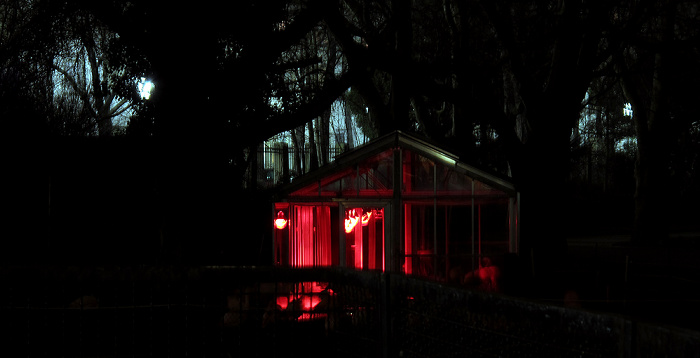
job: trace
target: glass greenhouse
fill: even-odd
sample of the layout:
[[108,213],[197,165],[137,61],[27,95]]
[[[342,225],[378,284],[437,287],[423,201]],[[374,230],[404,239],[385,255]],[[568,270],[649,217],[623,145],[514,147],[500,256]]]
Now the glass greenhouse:
[[519,193],[508,180],[461,162],[453,155],[424,140],[401,132],[394,132],[341,155],[332,163],[295,180],[284,188],[274,204],[273,247],[274,265],[290,267],[340,266],[364,270],[381,270],[419,276],[441,281],[459,280],[460,274],[479,268],[484,257],[496,257],[518,252]]

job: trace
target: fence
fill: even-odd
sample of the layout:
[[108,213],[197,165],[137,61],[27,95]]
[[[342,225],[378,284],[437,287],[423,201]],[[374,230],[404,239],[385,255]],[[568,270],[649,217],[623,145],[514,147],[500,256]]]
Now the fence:
[[554,356],[559,357],[700,356],[700,335],[693,331],[645,324],[614,315],[605,315],[478,292],[398,275],[337,269],[228,268],[224,267],[192,268],[161,267],[157,268],[7,268],[0,271],[2,279],[2,344],[7,352],[18,352],[14,356],[39,357],[178,357],[182,356],[213,357],[327,357],[531,357]]
[[[258,148],[256,160],[251,164],[255,166],[255,170],[251,169],[247,172],[248,177],[246,181],[251,182],[250,176],[254,172],[256,177],[257,186],[261,188],[269,188],[309,172],[311,167],[311,149],[307,142],[302,149],[291,146],[284,142],[275,142],[268,145],[262,145]],[[331,162],[335,159],[335,157],[345,151],[345,145],[338,145],[326,149],[327,156],[326,161]],[[319,150],[318,159],[321,160],[321,154]]]

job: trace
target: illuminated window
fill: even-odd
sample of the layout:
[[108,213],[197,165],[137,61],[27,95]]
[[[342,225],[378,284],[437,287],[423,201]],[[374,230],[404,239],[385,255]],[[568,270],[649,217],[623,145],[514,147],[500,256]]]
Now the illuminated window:
[[367,269],[374,270],[379,269],[384,270],[385,266],[384,257],[385,253],[384,249],[385,245],[384,238],[384,208],[363,207],[359,208],[346,209],[346,222],[354,222],[355,224],[349,229],[346,226],[346,262],[348,267],[359,269]]
[[460,162],[452,155],[426,142],[396,131],[336,158],[334,163],[296,179],[284,189],[283,201],[276,203],[273,214],[279,216],[281,211],[288,222],[286,228],[275,228],[275,264],[296,267],[325,266],[343,266],[356,269],[383,270],[421,276],[448,282],[459,272],[473,270],[485,255],[496,256],[518,251],[518,193],[508,180]]
[[[285,227],[280,229],[277,225],[279,219],[275,219],[275,264],[284,266],[299,267],[329,266],[334,264],[333,257],[333,240],[331,230],[331,207],[323,205],[285,205],[285,203],[278,203],[275,208],[283,215],[287,212],[292,213]],[[335,249],[337,252],[337,241]]]

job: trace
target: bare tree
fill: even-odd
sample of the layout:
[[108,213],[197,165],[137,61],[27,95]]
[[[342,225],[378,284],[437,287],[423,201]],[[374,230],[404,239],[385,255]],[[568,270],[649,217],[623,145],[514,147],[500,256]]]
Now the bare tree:
[[94,134],[101,136],[112,136],[114,126],[113,121],[131,108],[132,103],[130,98],[122,98],[117,95],[111,82],[109,64],[106,56],[110,41],[116,39],[116,35],[98,22],[92,15],[79,13],[66,25],[70,27],[68,33],[71,36],[66,39],[60,53],[53,62],[52,67],[60,77],[56,91],[60,97],[74,96],[80,100],[82,109],[86,115],[88,120],[87,127],[94,127]]

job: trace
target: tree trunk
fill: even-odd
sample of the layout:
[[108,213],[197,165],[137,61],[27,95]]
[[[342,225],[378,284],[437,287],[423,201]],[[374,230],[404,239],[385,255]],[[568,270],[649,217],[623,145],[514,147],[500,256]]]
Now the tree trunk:
[[[318,143],[320,147],[320,165],[322,166],[328,164],[330,157],[329,153],[330,149],[330,125],[332,106],[329,106],[322,114],[317,125],[318,133],[319,134]],[[325,71],[327,77],[335,73],[337,62],[337,45],[333,36],[328,36],[327,38],[329,46],[328,47],[328,59]]]
[[638,154],[635,169],[635,214],[632,240],[637,244],[645,245],[663,242],[668,238],[669,230],[669,202],[667,194],[670,177],[668,170],[670,152],[666,141],[657,134],[648,134],[645,139],[638,137]]
[[294,175],[301,175],[304,171],[305,167],[304,162],[304,143],[305,141],[304,126],[300,126],[291,131],[292,142],[294,147],[294,171],[297,173]]
[[308,122],[309,140],[309,155],[310,157],[309,162],[309,166],[307,171],[312,171],[319,168],[319,163],[316,142],[314,138],[315,134],[313,124],[313,120]]
[[[665,92],[658,69],[662,66],[661,56],[657,54],[655,66],[657,70],[654,77],[652,97],[650,101],[640,101],[640,94],[633,94],[633,102],[635,125],[637,133],[637,159],[635,165],[635,214],[632,240],[639,244],[650,244],[662,241],[668,238],[669,220],[669,205],[667,193],[670,176],[669,169],[671,140],[673,136],[666,106]],[[627,93],[638,89],[627,88]],[[650,103],[649,108],[644,105]]]
[[347,101],[344,101],[344,115],[346,134],[346,150],[350,150],[350,149],[354,148],[354,142],[355,142],[353,130],[352,119],[351,112],[348,105],[347,106]]
[[320,148],[320,152],[319,165],[323,166],[329,163],[330,157],[330,129],[331,109],[329,108],[323,112],[322,116],[319,121],[318,126],[318,144]]
[[518,153],[511,153],[511,161],[514,179],[518,184],[523,199],[521,205],[521,229],[522,235],[521,254],[532,261],[537,277],[548,277],[565,264],[562,260],[566,252],[566,235],[569,230],[567,224],[570,201],[567,194],[566,182],[568,177],[570,156],[569,140],[570,130],[564,126],[554,124],[562,121],[562,117],[578,115],[576,108],[568,108],[568,113],[562,113],[567,108],[560,108],[559,112],[553,107],[550,111],[531,113],[541,125],[535,125],[527,137],[527,142],[518,148]]
[[380,126],[378,134],[382,135],[395,130],[400,130],[407,131],[409,127],[410,94],[408,90],[408,81],[412,38],[411,17],[411,2],[402,0],[394,0],[392,3],[392,12],[395,25],[395,55],[397,59],[395,69],[391,77],[391,128],[384,126]]
[[[448,0],[443,0],[443,10],[448,27],[451,41],[450,48],[451,61],[456,64],[467,63],[464,51],[464,38],[462,35],[462,14],[466,11],[463,9],[464,3],[459,1],[456,2]],[[455,137],[462,134],[459,127],[469,121],[464,121],[462,107],[454,103],[449,103],[451,125],[447,135],[449,137]],[[464,77],[464,72],[461,66],[455,68],[455,72],[449,77],[448,81],[451,87],[454,91],[458,91],[460,82]],[[471,133],[470,130],[464,133]]]
[[[637,157],[635,168],[635,214],[632,239],[637,244],[647,245],[665,241],[668,237],[670,213],[671,209],[668,194],[670,179],[669,167],[671,146],[678,134],[674,129],[669,110],[669,98],[666,86],[666,46],[653,52],[652,70],[653,76],[651,80],[640,78],[638,72],[623,68],[622,82],[624,93],[634,109],[633,115],[637,137]],[[675,6],[670,6],[665,14],[659,19],[662,32],[659,37],[661,42],[670,46],[674,35]],[[651,83],[651,91],[646,90],[645,84]]]
[[534,68],[524,60],[531,57],[515,39],[517,34],[508,20],[491,1],[480,2],[490,14],[503,45],[503,56],[508,60],[504,67],[504,87],[507,91],[505,116],[510,119],[508,127],[500,126],[503,140],[509,142],[509,160],[514,178],[521,192],[521,253],[540,282],[544,283],[548,292],[553,293],[564,277],[559,276],[566,264],[566,235],[577,228],[570,228],[571,202],[567,184],[571,159],[570,137],[580,117],[580,105],[590,84],[592,71],[599,66],[597,55],[599,33],[582,31],[581,4],[566,2],[567,6],[552,14],[553,27],[549,28],[555,35],[550,41],[551,51],[535,57],[546,70],[547,76],[540,77],[532,75]]

